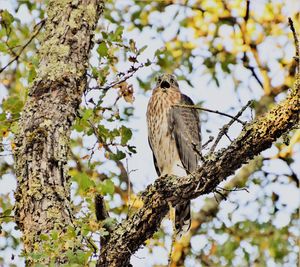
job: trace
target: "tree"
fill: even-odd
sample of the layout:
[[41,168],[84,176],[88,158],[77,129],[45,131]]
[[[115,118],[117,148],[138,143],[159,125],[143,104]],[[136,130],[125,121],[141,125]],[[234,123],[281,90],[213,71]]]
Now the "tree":
[[[208,3],[180,4],[175,1],[136,2],[133,10],[124,2],[108,2],[105,8],[104,19],[96,26],[103,9],[103,1],[59,1],[53,0],[48,3],[45,16],[45,6],[26,1],[17,4],[17,11],[26,7],[28,13],[38,14],[38,21],[32,20],[36,24],[31,32],[28,25],[21,22],[6,10],[1,10],[1,52],[8,57],[3,60],[1,71],[2,83],[7,89],[6,99],[2,102],[1,125],[1,136],[5,153],[11,148],[15,162],[14,168],[5,157],[1,169],[2,173],[13,172],[18,179],[13,214],[11,196],[1,196],[3,222],[7,223],[12,220],[12,213],[23,236],[24,256],[27,263],[81,265],[92,263],[101,266],[128,266],[131,255],[153,236],[168,213],[170,205],[176,205],[185,198],[191,199],[212,192],[219,195],[220,202],[234,193],[218,187],[219,183],[231,175],[243,165],[276,142],[277,157],[288,165],[290,173],[285,176],[289,183],[300,186],[293,165],[295,158],[293,145],[299,142],[299,132],[296,128],[299,121],[299,77],[295,79],[297,66],[299,72],[299,50],[295,58],[287,60],[284,54],[276,59],[284,74],[281,83],[272,78],[274,63],[264,62],[260,48],[270,36],[275,44],[281,44],[280,35],[289,45],[293,44],[292,34],[288,40],[287,18],[283,14],[283,4],[264,4],[264,15],[257,15],[250,1],[230,3],[216,1]],[[171,176],[159,179],[136,196],[131,189],[130,172],[125,159],[136,153],[136,149],[130,142],[133,134],[126,124],[132,120],[134,104],[133,90],[137,89],[127,81],[139,71],[154,65],[163,71],[173,71],[191,86],[196,62],[201,57],[197,52],[199,39],[205,44],[207,53],[203,58],[202,63],[212,81],[219,87],[225,80],[222,75],[230,76],[238,93],[244,80],[239,78],[235,71],[242,66],[249,77],[253,77],[248,86],[253,82],[263,89],[261,98],[251,105],[257,116],[252,122],[247,123],[239,119],[242,112],[232,118],[216,136],[209,153],[203,160],[203,165],[194,173],[180,179]],[[190,255],[205,265],[215,265],[224,262],[230,267],[236,259],[234,254],[239,253],[239,264],[264,264],[270,260],[279,263],[295,263],[294,234],[293,226],[298,224],[297,208],[292,209],[289,215],[290,220],[285,227],[275,227],[270,220],[264,223],[247,219],[232,224],[228,227],[223,223],[218,227],[209,221],[218,215],[219,204],[210,198],[207,203],[195,217],[190,234],[182,240],[175,242],[171,261],[174,266],[186,264]],[[150,24],[158,34],[178,26],[177,33],[165,42],[165,49],[158,49],[152,61],[146,52],[150,47],[139,47],[136,40],[123,38],[130,26],[143,33]],[[269,172],[264,170],[264,160],[260,157],[243,167],[230,181],[229,188],[242,187],[254,181],[253,173],[265,171],[255,182],[266,188],[263,179],[270,181]],[[191,238],[206,230],[209,247],[193,255],[191,248]],[[280,209],[280,195],[274,191],[271,196],[263,196],[262,201],[272,200],[274,210],[269,212],[272,219]],[[155,11],[174,16],[171,28],[161,22],[154,22]],[[234,139],[227,133],[231,125],[240,120],[243,129]],[[156,71],[151,71],[151,75],[146,80],[137,76],[138,86],[147,90]],[[168,234],[161,229],[148,248],[158,245],[160,240],[167,241]],[[206,229],[213,229],[215,235],[222,233],[228,235],[224,244],[213,239]],[[259,251],[256,257],[251,257],[249,248],[240,240],[247,240],[250,248],[268,249],[269,254]],[[214,151],[223,135],[231,139],[227,148]],[[106,197],[106,203],[115,204],[118,195],[122,203],[109,209],[110,217],[105,212],[105,204],[101,195]],[[15,235],[3,225],[3,231],[7,241]],[[111,170],[105,167],[105,162],[112,162],[116,165]],[[286,99],[275,105],[274,100],[278,95]],[[183,37],[188,30],[193,30],[194,37]],[[113,217],[126,217],[118,224]],[[95,52],[98,56],[97,64],[93,62]],[[75,187],[71,198],[71,180]],[[109,104],[109,96],[114,98],[113,105]],[[222,47],[221,39],[229,38]],[[31,54],[38,48],[38,57]],[[283,144],[291,138],[291,145]],[[95,196],[97,213],[98,221],[95,215]],[[255,29],[260,23],[262,30]],[[284,136],[281,141],[276,141],[280,136]],[[16,239],[15,246],[21,242]],[[293,90],[287,91],[293,84]],[[275,174],[277,180],[281,174]],[[187,12],[182,19],[182,12]]]

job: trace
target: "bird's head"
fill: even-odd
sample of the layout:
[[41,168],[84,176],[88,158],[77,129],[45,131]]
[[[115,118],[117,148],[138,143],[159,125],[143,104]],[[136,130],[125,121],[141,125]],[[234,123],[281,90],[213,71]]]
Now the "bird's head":
[[161,88],[163,91],[167,91],[170,87],[171,88],[179,89],[179,86],[175,75],[171,74],[159,74],[156,79],[157,83],[157,85],[156,83],[157,88]]

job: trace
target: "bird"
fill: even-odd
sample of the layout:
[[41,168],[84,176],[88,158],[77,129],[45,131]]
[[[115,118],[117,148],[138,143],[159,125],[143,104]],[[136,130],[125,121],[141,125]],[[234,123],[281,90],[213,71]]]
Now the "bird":
[[[173,74],[164,73],[157,76],[155,88],[152,91],[152,95],[149,100],[146,113],[148,133],[148,139],[150,147],[152,151],[154,165],[158,176],[175,175],[179,177],[183,177],[196,170],[201,159],[201,137],[200,120],[199,115],[196,109],[184,107],[179,105],[194,105],[193,101],[186,95],[181,93],[176,76]],[[190,199],[184,203],[175,206],[175,229],[177,234],[181,234],[189,230],[191,223]]]

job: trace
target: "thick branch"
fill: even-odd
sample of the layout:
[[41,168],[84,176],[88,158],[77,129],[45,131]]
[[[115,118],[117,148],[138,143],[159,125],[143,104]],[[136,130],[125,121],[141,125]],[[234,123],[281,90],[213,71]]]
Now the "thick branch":
[[168,212],[170,203],[174,206],[182,203],[188,200],[213,191],[219,183],[231,175],[244,164],[264,150],[270,147],[274,141],[284,133],[290,130],[299,122],[300,102],[299,93],[300,81],[299,76],[295,83],[295,87],[287,99],[276,106],[264,116],[258,118],[249,124],[245,125],[240,135],[231,143],[229,147],[218,152],[215,155],[204,162],[201,168],[188,176],[180,178],[173,176],[159,178],[142,193],[141,197],[144,203],[143,207],[133,214],[126,220],[116,227],[109,240],[101,249],[101,253],[98,262],[98,266],[128,266],[130,257],[147,239],[151,237],[158,228],[162,220]]

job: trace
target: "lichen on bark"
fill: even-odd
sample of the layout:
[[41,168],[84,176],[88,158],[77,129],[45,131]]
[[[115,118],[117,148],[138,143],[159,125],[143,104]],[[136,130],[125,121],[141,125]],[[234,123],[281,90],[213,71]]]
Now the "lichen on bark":
[[[15,207],[15,219],[23,234],[24,251],[29,265],[39,262],[45,265],[50,263],[50,257],[42,257],[38,260],[31,257],[34,253],[42,253],[45,236],[49,235],[53,230],[63,233],[72,222],[70,206],[70,180],[67,162],[69,151],[69,135],[82,94],[86,86],[86,70],[89,54],[93,44],[92,39],[94,30],[99,17],[103,10],[103,1],[97,0],[87,0],[69,1],[51,0],[48,4],[47,13],[48,15],[39,53],[40,62],[37,71],[37,75],[30,90],[19,124],[19,131],[15,138],[16,147],[14,151],[15,161],[15,169],[18,182],[17,189],[15,193],[16,202]],[[66,255],[59,253],[53,261],[57,264],[66,262]]]

